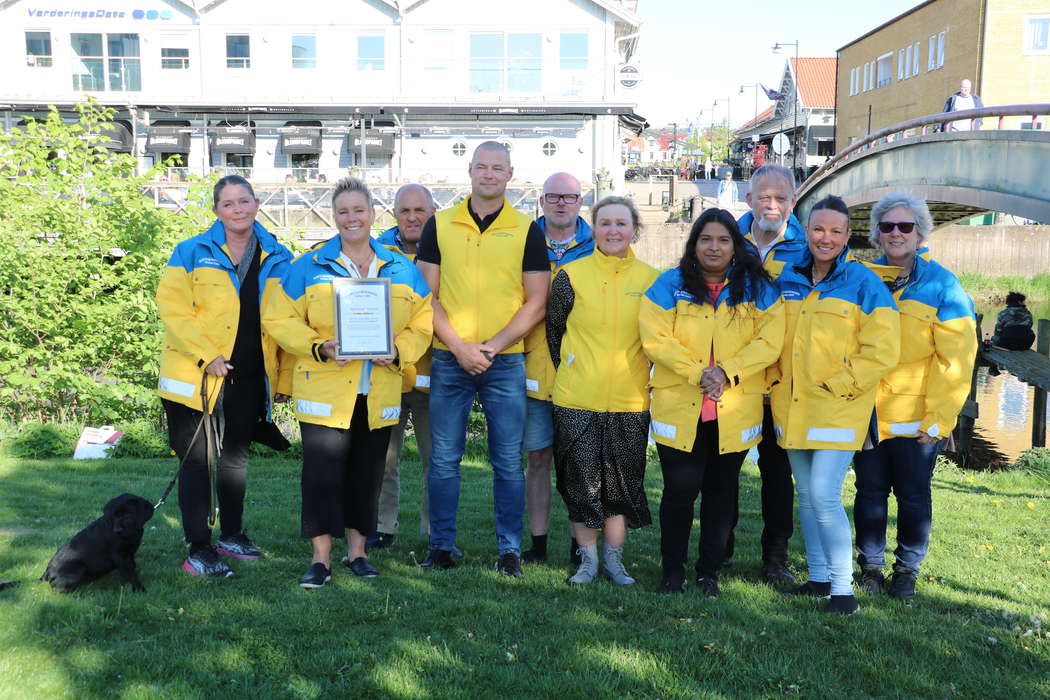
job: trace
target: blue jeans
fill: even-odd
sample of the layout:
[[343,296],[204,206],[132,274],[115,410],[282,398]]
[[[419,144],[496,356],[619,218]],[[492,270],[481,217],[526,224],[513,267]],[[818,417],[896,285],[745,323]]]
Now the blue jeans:
[[816,582],[831,582],[831,595],[852,595],[852,532],[841,498],[842,484],[855,452],[844,450],[818,449],[814,450],[787,450],[798,495],[799,517],[805,541],[809,580]]
[[489,457],[493,470],[493,490],[498,553],[519,553],[523,524],[525,486],[522,465],[523,428],[526,418],[526,400],[524,358],[522,353],[498,354],[489,369],[477,376],[468,375],[449,350],[434,349],[433,353],[430,393],[430,424],[432,440],[430,466],[427,482],[430,505],[430,547],[454,552],[457,531],[456,522],[460,491],[460,466],[464,452],[468,417],[475,395],[479,397],[486,417]]
[[897,564],[917,574],[921,563],[927,554],[932,521],[931,480],[937,456],[945,441],[927,445],[920,444],[917,438],[901,437],[881,441],[875,449],[858,452],[854,459],[857,492],[854,505],[854,513],[859,564],[885,566],[888,499],[891,488],[897,499],[897,547],[894,553]]

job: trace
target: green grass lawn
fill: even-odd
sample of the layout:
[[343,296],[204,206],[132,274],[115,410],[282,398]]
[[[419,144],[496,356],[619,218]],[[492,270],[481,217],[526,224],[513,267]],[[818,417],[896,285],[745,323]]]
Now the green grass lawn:
[[[850,618],[825,616],[818,601],[787,599],[759,582],[758,470],[748,463],[741,476],[741,509],[736,564],[722,580],[722,598],[708,601],[691,591],[671,599],[654,594],[659,578],[658,525],[631,533],[625,558],[639,584],[624,590],[602,581],[578,590],[566,586],[568,543],[563,505],[555,503],[551,565],[528,567],[518,581],[496,575],[490,473],[479,461],[465,467],[459,525],[464,564],[448,572],[429,572],[413,566],[426,555],[416,516],[420,486],[418,461],[403,464],[403,524],[395,547],[372,556],[383,575],[365,582],[336,569],[331,585],[309,592],[295,585],[309,560],[309,545],[298,538],[299,504],[298,464],[289,460],[256,459],[251,465],[246,518],[250,534],[269,554],[259,562],[232,562],[236,577],[219,581],[191,577],[179,568],[184,553],[175,498],[151,520],[138,559],[146,594],[132,594],[115,574],[72,595],[57,594],[40,582],[0,591],[0,698],[478,698],[770,698],[964,697],[1021,699],[1050,696],[1050,482],[1022,471],[969,474],[946,465],[935,476],[935,526],[931,551],[913,603],[860,596],[861,611]],[[126,490],[154,500],[165,485],[175,460],[34,461],[0,459],[0,580],[37,578],[56,547],[99,514],[103,502]],[[647,487],[655,521],[661,486],[658,464],[651,462]],[[791,544],[794,569],[804,571],[800,532]],[[851,477],[847,479],[847,502],[853,502]]]

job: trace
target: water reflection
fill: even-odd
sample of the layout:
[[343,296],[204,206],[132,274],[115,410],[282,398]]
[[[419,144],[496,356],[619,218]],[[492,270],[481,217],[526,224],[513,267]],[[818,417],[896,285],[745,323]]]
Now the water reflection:
[[1016,461],[1023,451],[1031,447],[1031,430],[1032,420],[1031,411],[1034,389],[1006,372],[996,376],[989,376],[987,368],[980,368],[977,378],[977,401],[979,405],[979,416],[976,422],[977,431],[1011,462]]

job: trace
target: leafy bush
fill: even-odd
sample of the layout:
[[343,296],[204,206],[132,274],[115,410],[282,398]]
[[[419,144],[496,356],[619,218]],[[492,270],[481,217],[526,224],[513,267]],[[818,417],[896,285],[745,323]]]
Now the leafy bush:
[[118,426],[124,433],[112,456],[120,458],[159,458],[171,456],[171,452],[168,442],[167,433],[151,422],[145,420],[141,420]]
[[1050,484],[1050,449],[1046,448],[1031,448],[1023,452],[1013,467],[1024,471],[1045,483]]
[[15,457],[38,459],[56,457],[71,457],[80,432],[80,427],[71,424],[37,423],[27,423],[22,425],[18,432],[6,441],[6,452]]
[[19,424],[25,420],[111,424],[130,418],[150,418],[159,424],[160,406],[154,395],[162,331],[153,297],[157,282],[174,243],[200,230],[202,220],[162,210],[141,193],[148,176],[135,176],[135,160],[129,155],[111,153],[99,145],[104,127],[112,121],[113,111],[90,101],[80,106],[80,121],[66,125],[54,107],[44,121],[31,120],[22,128],[0,133],[0,419]]

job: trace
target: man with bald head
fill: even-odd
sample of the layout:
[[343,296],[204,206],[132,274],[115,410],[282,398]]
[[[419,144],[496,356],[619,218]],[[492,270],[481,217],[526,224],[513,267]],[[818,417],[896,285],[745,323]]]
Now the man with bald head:
[[[539,323],[525,339],[525,359],[527,399],[527,416],[525,428],[524,447],[528,456],[526,475],[526,502],[533,548],[523,553],[523,563],[540,562],[547,560],[547,532],[552,493],[550,472],[553,450],[552,392],[555,372],[547,345],[545,323]],[[548,177],[544,184],[541,200],[542,215],[536,222],[544,234],[552,276],[561,265],[591,254],[595,248],[590,226],[579,214],[583,202],[580,182],[569,173],[559,172]],[[576,543],[572,540],[569,557],[576,557]]]
[[[407,422],[411,416],[423,472],[424,486],[428,472],[431,441],[429,419],[430,351],[417,362],[404,370],[400,422],[393,428],[386,456],[385,470],[379,501],[377,531],[366,538],[366,549],[384,548],[392,545],[399,528],[400,484],[399,469]],[[394,199],[394,214],[397,224],[381,234],[378,242],[409,257],[415,259],[424,224],[437,210],[430,190],[420,184],[406,184],[399,189]],[[429,517],[427,491],[424,487],[420,507],[420,534],[429,535]]]
[[434,326],[430,394],[431,457],[428,478],[430,518],[430,553],[422,565],[432,569],[447,569],[454,565],[462,457],[464,453],[468,417],[476,395],[486,416],[489,460],[493,470],[493,492],[498,554],[497,571],[507,577],[521,576],[521,543],[525,489],[521,458],[526,409],[524,349],[523,338],[544,318],[551,275],[542,230],[529,217],[515,210],[504,195],[513,174],[508,148],[495,141],[485,141],[475,149],[468,169],[472,193],[459,204],[438,212],[424,226],[416,260],[433,294]]

